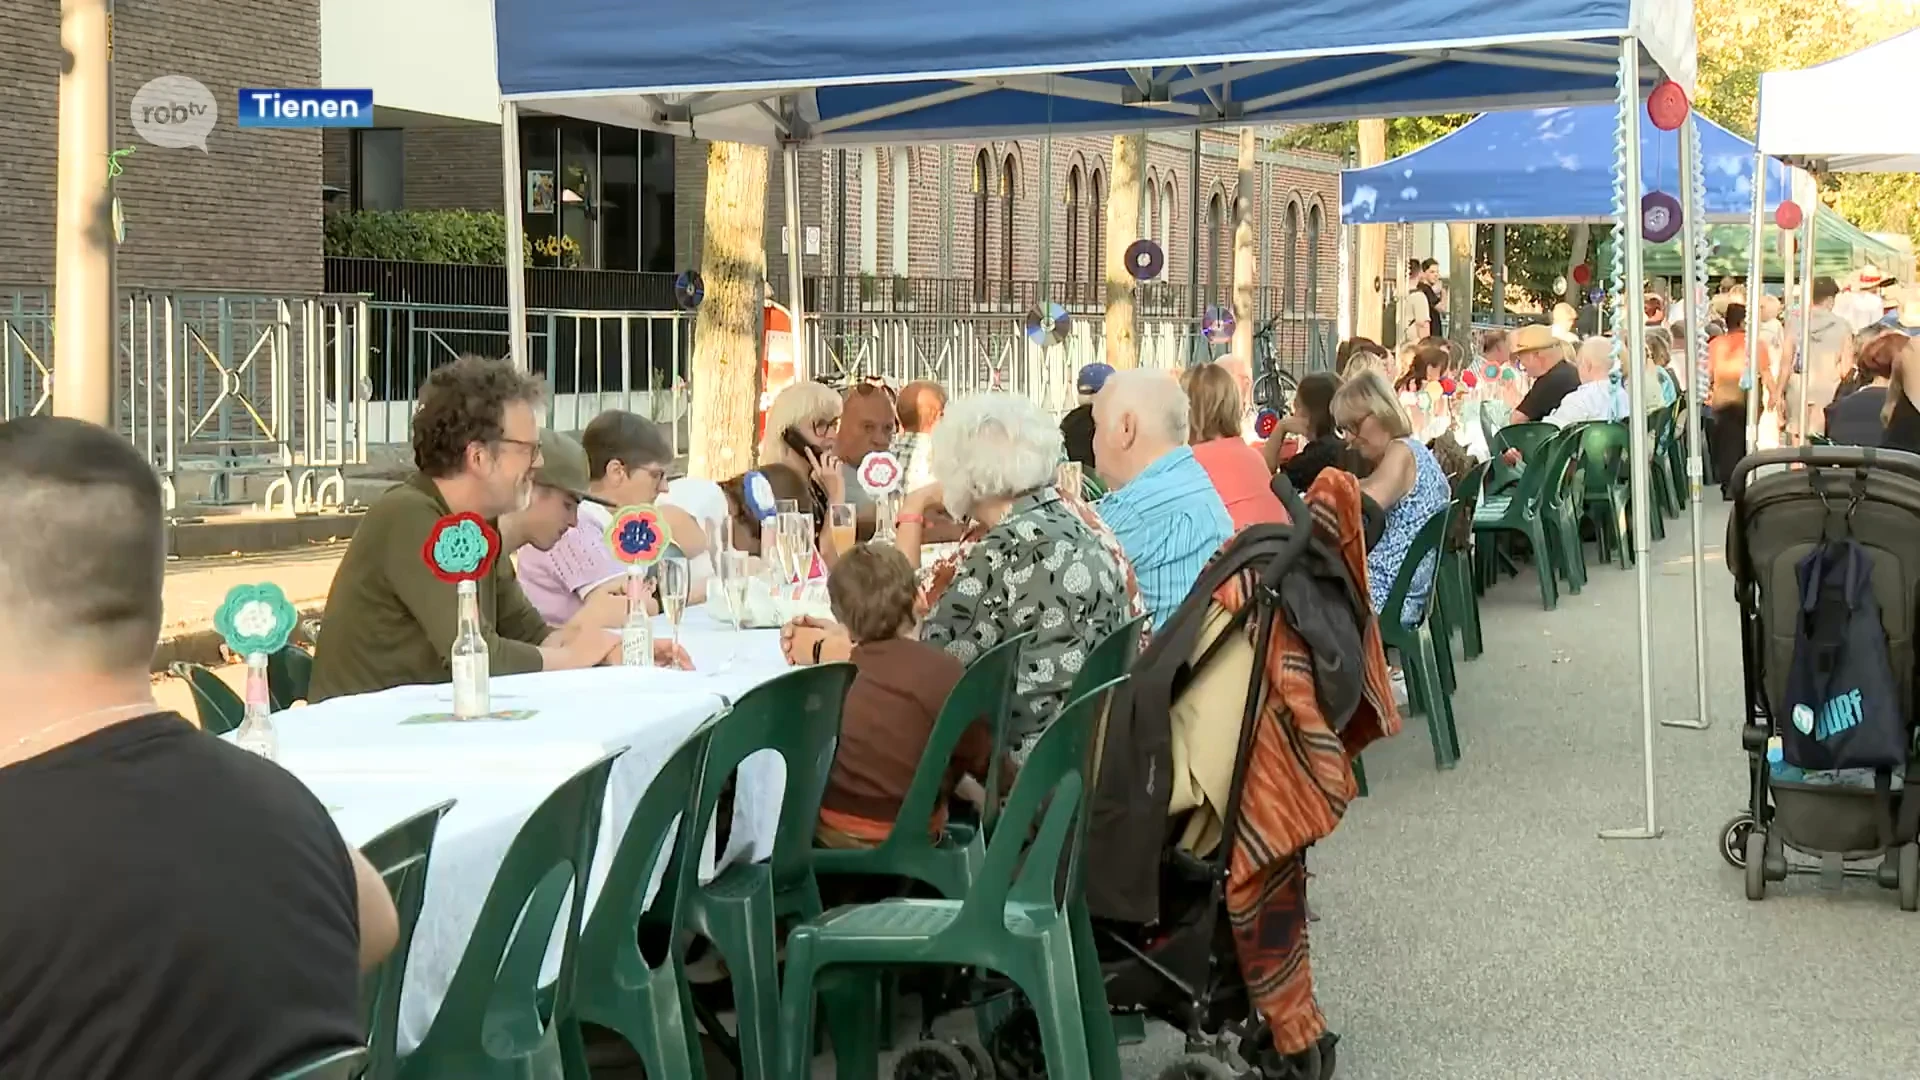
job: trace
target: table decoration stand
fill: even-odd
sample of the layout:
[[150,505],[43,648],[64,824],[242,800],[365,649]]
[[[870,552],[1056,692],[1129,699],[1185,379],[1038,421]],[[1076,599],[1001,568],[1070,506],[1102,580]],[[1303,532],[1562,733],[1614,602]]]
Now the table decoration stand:
[[230,652],[245,659],[247,670],[243,719],[234,736],[235,744],[272,761],[277,756],[277,736],[270,721],[271,703],[267,670],[268,656],[286,647],[298,619],[297,612],[279,587],[271,583],[237,585],[230,590],[215,615],[214,624]]
[[650,504],[623,507],[614,514],[608,526],[606,536],[612,555],[627,567],[626,591],[628,602],[627,616],[621,631],[622,666],[651,667],[654,661],[651,615],[647,612],[644,583],[647,570],[662,557],[671,541],[670,529]]
[[501,549],[497,531],[477,514],[465,512],[444,517],[434,525],[423,548],[423,559],[437,579],[456,585],[457,625],[449,656],[454,713],[461,720],[477,719],[491,713],[490,678],[490,655],[478,609],[477,584],[492,571]]

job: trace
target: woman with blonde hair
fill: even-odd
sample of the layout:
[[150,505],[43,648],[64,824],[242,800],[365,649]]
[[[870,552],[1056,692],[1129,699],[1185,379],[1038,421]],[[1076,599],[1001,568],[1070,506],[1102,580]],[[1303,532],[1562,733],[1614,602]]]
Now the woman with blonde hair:
[[792,384],[777,395],[767,411],[758,457],[758,465],[783,464],[810,480],[817,504],[824,505],[845,501],[845,478],[833,448],[842,409],[842,397],[831,388],[814,380]]
[[[1361,492],[1382,510],[1386,521],[1381,538],[1368,553],[1368,587],[1375,612],[1380,612],[1418,532],[1434,514],[1445,510],[1452,493],[1444,471],[1434,453],[1413,436],[1412,423],[1389,385],[1377,374],[1367,373],[1345,382],[1334,396],[1332,413],[1358,455],[1373,466],[1371,473],[1361,481]],[[1438,552],[1430,553],[1417,569],[1402,611],[1393,615],[1407,622],[1417,621],[1425,606],[1434,581]]]
[[1225,504],[1236,530],[1257,523],[1278,523],[1285,520],[1283,508],[1271,489],[1272,472],[1259,452],[1242,435],[1244,407],[1237,381],[1231,372],[1217,363],[1206,363],[1187,369],[1180,379],[1189,399],[1189,442],[1194,455]]

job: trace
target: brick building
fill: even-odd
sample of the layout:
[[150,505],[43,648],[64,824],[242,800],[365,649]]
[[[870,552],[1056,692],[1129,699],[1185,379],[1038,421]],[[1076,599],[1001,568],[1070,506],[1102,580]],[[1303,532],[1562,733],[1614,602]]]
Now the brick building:
[[[242,86],[311,86],[320,83],[320,0],[167,0],[166,4],[120,3],[114,23],[115,148],[136,147],[116,185],[128,232],[118,254],[117,271],[121,286],[295,294],[317,292],[322,285],[320,135],[316,131],[239,129],[231,120]],[[53,284],[58,85],[62,61],[59,0],[9,0],[0,48],[0,114],[6,115],[6,152],[0,155],[0,291],[50,289]],[[137,138],[129,120],[132,97],[144,82],[168,74],[190,76],[209,87],[223,117],[207,141],[207,151],[153,147]]]

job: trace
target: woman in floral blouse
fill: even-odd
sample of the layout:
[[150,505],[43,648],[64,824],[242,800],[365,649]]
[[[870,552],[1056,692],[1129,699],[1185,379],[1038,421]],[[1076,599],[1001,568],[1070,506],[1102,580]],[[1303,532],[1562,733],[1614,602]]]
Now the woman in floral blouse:
[[[1130,570],[1116,542],[1087,507],[1056,492],[1052,480],[1062,451],[1059,431],[1039,407],[1023,396],[996,392],[975,395],[953,404],[933,433],[932,470],[936,482],[906,495],[897,525],[898,545],[917,560],[926,509],[942,505],[955,519],[973,519],[949,576],[936,567],[920,637],[968,663],[1006,638],[1032,629],[1036,634],[1023,653],[1009,735],[1018,747],[1029,748],[1059,709],[1090,648],[1142,610]],[[806,663],[843,658],[850,650],[843,631],[831,624],[802,619],[783,630],[783,647],[791,663]]]

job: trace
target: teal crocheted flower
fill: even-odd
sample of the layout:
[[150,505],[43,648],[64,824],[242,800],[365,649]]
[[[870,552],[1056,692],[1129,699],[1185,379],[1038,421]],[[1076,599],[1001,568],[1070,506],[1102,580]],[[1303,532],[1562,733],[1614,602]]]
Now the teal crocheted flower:
[[214,624],[230,651],[239,656],[275,653],[286,646],[298,620],[297,611],[278,586],[272,583],[237,585],[230,590],[215,614]]

